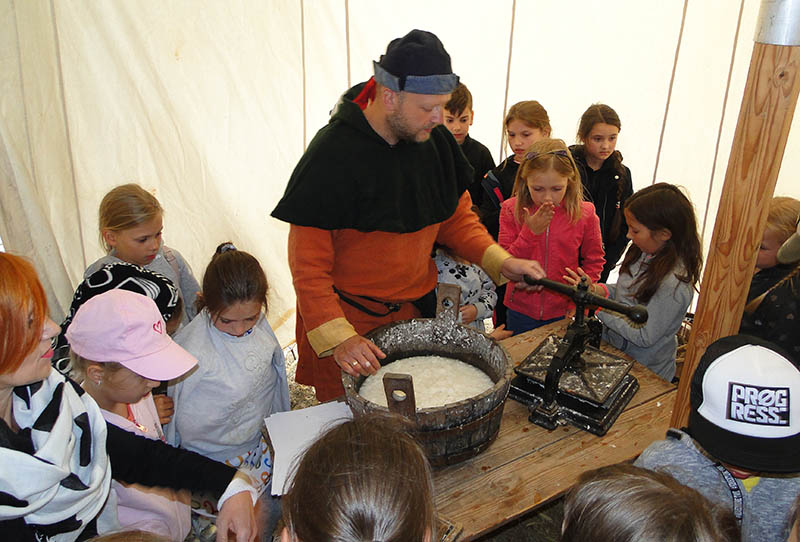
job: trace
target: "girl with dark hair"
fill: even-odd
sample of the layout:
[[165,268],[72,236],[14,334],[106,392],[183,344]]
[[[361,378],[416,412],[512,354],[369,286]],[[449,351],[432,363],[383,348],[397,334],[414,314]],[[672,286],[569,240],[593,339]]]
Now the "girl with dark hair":
[[594,203],[600,221],[606,260],[600,279],[604,283],[622,255],[628,242],[626,237],[627,227],[622,210],[626,200],[633,192],[630,168],[622,164],[622,154],[615,149],[621,126],[619,116],[612,108],[604,104],[593,104],[582,114],[577,133],[577,140],[581,143],[570,148],[581,175],[585,199]]
[[388,416],[368,415],[339,424],[320,437],[305,453],[296,468],[291,486],[283,498],[282,509],[285,526],[281,538],[282,542],[373,541],[392,542],[432,542],[436,535],[436,525],[432,478],[428,462],[420,446],[405,431],[405,422]]
[[[627,200],[623,211],[629,228],[627,236],[632,242],[623,261],[618,282],[614,284],[592,284],[592,291],[628,305],[642,304],[647,307],[649,316],[647,323],[639,328],[631,327],[624,318],[602,310],[596,314],[604,325],[603,339],[622,350],[666,380],[671,380],[675,375],[675,361],[677,346],[676,334],[689,306],[700,275],[702,255],[693,206],[687,197],[675,185],[658,183],[638,191]],[[579,268],[577,272],[567,268],[566,281],[576,285],[585,272]]]
[[[181,379],[171,382],[168,391],[174,402],[174,419],[165,428],[168,442],[236,467],[248,470],[253,478],[259,482],[257,489],[262,493],[257,509],[262,534],[271,533],[277,518],[278,502],[269,495],[272,467],[272,459],[261,431],[264,418],[275,412],[290,410],[289,395],[283,351],[266,318],[268,284],[264,272],[256,258],[244,251],[239,251],[230,243],[223,243],[217,249],[204,274],[198,316],[176,334],[175,341],[198,359],[197,369]],[[192,507],[205,506],[204,499],[194,499]],[[216,510],[206,508],[212,515]]]

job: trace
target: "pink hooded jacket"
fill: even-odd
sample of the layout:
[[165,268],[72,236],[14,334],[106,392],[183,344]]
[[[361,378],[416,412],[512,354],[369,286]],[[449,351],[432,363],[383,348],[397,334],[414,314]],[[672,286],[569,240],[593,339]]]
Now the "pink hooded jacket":
[[[599,219],[591,202],[581,202],[581,216],[576,223],[572,224],[563,206],[557,206],[550,224],[543,234],[535,234],[524,224],[518,223],[513,215],[517,197],[512,197],[503,202],[500,214],[498,243],[515,257],[536,260],[542,265],[548,279],[562,282],[566,267],[577,269],[579,252],[582,258],[582,268],[593,282],[598,280],[605,262]],[[537,320],[543,320],[562,317],[573,304],[566,296],[546,289],[539,292],[528,292],[508,287],[506,291],[504,302],[507,308],[526,315]]]

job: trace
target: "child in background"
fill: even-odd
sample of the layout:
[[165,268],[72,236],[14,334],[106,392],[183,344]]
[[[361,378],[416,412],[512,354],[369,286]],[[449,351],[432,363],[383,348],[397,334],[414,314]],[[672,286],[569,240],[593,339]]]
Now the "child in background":
[[[604,323],[603,339],[620,349],[667,381],[671,381],[675,375],[677,343],[676,334],[691,302],[700,274],[702,256],[693,205],[677,186],[665,183],[657,183],[636,192],[626,202],[624,212],[628,227],[627,237],[633,242],[624,257],[617,284],[590,284],[594,281],[589,277],[590,289],[595,293],[628,305],[643,304],[648,310],[648,322],[642,327],[632,327],[624,317],[605,311],[597,311],[597,317]],[[584,274],[581,270],[567,269],[566,281],[576,285]]]
[[796,260],[786,263],[779,262],[777,257],[780,247],[796,231],[798,218],[800,214],[800,200],[788,197],[775,197],[771,202],[766,224],[756,262],[756,268],[750,286],[739,332],[759,337],[765,340],[771,341],[785,349],[792,356],[794,363],[800,365],[800,333],[798,333],[798,317],[800,317],[800,255]]
[[494,168],[495,164],[491,154],[487,147],[469,136],[468,132],[474,120],[474,114],[472,96],[469,90],[463,83],[459,83],[444,108],[444,125],[453,135],[470,164],[474,170],[474,182],[468,187],[474,206],[479,208],[483,197],[483,189],[480,184],[486,173]]
[[167,277],[175,284],[183,300],[183,326],[195,316],[195,303],[199,286],[189,266],[179,252],[162,244],[163,210],[157,199],[137,184],[131,183],[116,187],[106,194],[101,202],[99,210],[99,226],[101,241],[107,253],[88,267],[84,274],[85,279],[105,264],[122,261],[129,262],[159,273]]
[[[450,252],[446,247],[437,246],[433,257],[437,267],[439,283],[454,284],[461,288],[460,309],[459,322],[485,333],[484,320],[491,316],[497,301],[497,295],[494,282],[479,266],[472,264]],[[510,336],[511,332],[505,330],[503,324],[494,329],[490,335],[497,340],[501,340]]]
[[[513,154],[485,175],[481,185],[484,191],[478,213],[482,222],[494,239],[498,240],[500,211],[502,202],[511,197],[518,168],[529,146],[542,139],[550,137],[551,129],[547,112],[536,100],[517,102],[509,110],[504,120],[504,135]],[[499,300],[496,306],[494,316],[494,324],[496,328],[506,324],[507,312],[504,304],[506,284],[496,287]]]
[[625,202],[633,193],[631,174],[629,168],[622,164],[622,154],[615,149],[621,125],[618,115],[612,108],[604,104],[594,104],[585,111],[580,120],[577,137],[580,144],[569,147],[581,174],[585,199],[593,202],[600,221],[606,261],[599,281],[605,282],[622,255],[628,243],[627,229],[622,210]]
[[217,249],[204,274],[202,292],[198,299],[201,310],[196,318],[176,334],[175,341],[200,360],[197,369],[189,375],[171,384],[168,391],[174,402],[174,418],[167,428],[168,442],[236,467],[249,469],[252,477],[261,485],[257,489],[262,493],[257,507],[262,535],[270,534],[277,519],[278,501],[269,494],[272,464],[267,444],[261,432],[264,418],[275,412],[290,410],[288,386],[283,352],[266,318],[268,284],[263,269],[252,255],[238,250],[230,243],[223,243]]
[[500,211],[502,203],[512,195],[518,168],[530,146],[534,143],[550,136],[551,130],[548,114],[538,101],[530,101],[517,102],[509,110],[504,120],[504,135],[513,154],[486,175],[482,182],[484,192],[482,202],[479,209],[479,213],[482,222],[493,237],[498,240]]
[[433,495],[433,484],[429,465],[422,449],[405,431],[405,422],[391,417],[371,414],[344,422],[330,429],[308,448],[296,468],[289,491],[283,496],[283,516],[285,527],[281,534],[281,542],[320,541],[384,541],[429,542],[438,540]]
[[635,462],[637,466],[668,473],[680,482],[697,490],[710,500],[731,510],[740,524],[743,542],[784,542],[789,534],[791,505],[800,493],[800,418],[796,399],[800,393],[800,372],[778,346],[754,337],[738,335],[719,339],[708,346],[692,376],[689,392],[690,408],[687,429],[669,429],[666,439],[652,443]]
[[713,504],[697,491],[681,484],[668,474],[652,471],[626,464],[619,464],[584,473],[578,478],[578,483],[565,497],[561,542],[584,542],[594,540],[606,542],[740,542],[740,533],[732,512],[719,505]]
[[[82,387],[98,404],[106,421],[129,432],[151,439],[165,440],[151,392],[161,381],[179,377],[196,365],[197,360],[170,339],[164,322],[154,301],[148,297],[124,289],[112,289],[87,300],[77,311],[66,333],[76,371],[83,376]],[[183,542],[190,529],[189,495],[172,489],[146,487],[135,484],[128,485],[112,480],[112,488],[117,502],[120,525],[124,528],[136,528],[159,534],[175,542]]]
[[[575,164],[563,140],[543,139],[533,144],[525,155],[516,177],[513,197],[503,202],[500,217],[499,244],[514,256],[539,261],[549,279],[558,281],[564,274],[566,268],[577,265],[580,256],[588,274],[596,280],[600,275],[604,262],[599,221],[592,204],[583,200],[580,178]],[[547,290],[535,292],[507,288],[504,296],[507,309],[507,327],[516,335],[564,317],[573,305],[566,296]]]

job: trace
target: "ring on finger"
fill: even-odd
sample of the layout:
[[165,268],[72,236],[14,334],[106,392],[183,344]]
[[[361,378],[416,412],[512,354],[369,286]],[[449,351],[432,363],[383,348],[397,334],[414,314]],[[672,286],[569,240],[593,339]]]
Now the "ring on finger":
[[359,362],[357,361],[353,361],[351,365],[355,367],[359,365]]

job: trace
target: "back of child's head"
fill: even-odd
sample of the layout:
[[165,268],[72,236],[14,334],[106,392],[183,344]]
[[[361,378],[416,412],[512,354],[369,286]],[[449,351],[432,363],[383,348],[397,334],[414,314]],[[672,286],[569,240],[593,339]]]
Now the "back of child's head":
[[745,471],[775,473],[800,473],[800,400],[800,370],[788,354],[773,343],[754,337],[740,334],[719,339],[708,346],[700,360],[690,382],[690,410],[688,424],[688,432],[710,456],[716,460]]
[[[664,230],[669,231],[670,237],[649,263],[648,270],[635,282],[637,289],[634,296],[640,303],[647,303],[657,290],[662,280],[670,273],[675,273],[679,280],[695,286],[700,277],[702,258],[701,247],[693,205],[683,192],[677,186],[667,183],[657,183],[637,191],[628,198],[624,207],[637,221],[653,232]],[[630,273],[630,266],[639,259],[642,253],[641,249],[632,243],[628,249],[622,264],[620,272]]]
[[774,197],[770,203],[767,221],[765,228],[772,230],[778,234],[778,238],[781,243],[785,242],[796,230],[797,221],[800,216],[800,200],[789,197]]
[[268,285],[265,273],[257,259],[249,253],[239,250],[230,242],[226,242],[219,245],[205,271],[202,283],[202,295],[198,297],[198,311],[205,307],[211,316],[216,316],[226,309],[237,303],[257,301],[262,304],[266,312],[268,305],[267,301]]
[[596,540],[606,542],[731,542],[739,540],[739,529],[731,512],[720,505],[715,505],[695,490],[681,484],[667,474],[648,470],[626,464],[601,468],[585,473],[579,478],[578,485],[569,492],[565,500],[561,542],[586,542]]
[[536,142],[530,147],[518,169],[513,192],[517,199],[515,209],[515,216],[518,222],[524,222],[525,209],[532,207],[532,199],[527,183],[530,176],[539,173],[543,173],[552,170],[559,175],[567,178],[567,185],[565,194],[561,204],[565,209],[572,222],[577,222],[581,215],[581,203],[583,199],[582,184],[577,166],[564,140],[547,138]]
[[504,120],[504,126],[507,127],[510,122],[517,119],[532,128],[536,128],[542,131],[548,138],[551,132],[551,128],[548,114],[544,107],[537,101],[533,100],[528,100],[515,103],[508,111]]
[[579,124],[577,134],[577,139],[580,143],[584,143],[592,129],[597,124],[607,124],[615,127],[621,130],[621,123],[618,115],[610,106],[598,103],[590,106],[582,115]]
[[471,93],[463,83],[459,83],[445,106],[445,110],[457,116],[468,110],[472,110],[473,101]]
[[436,532],[432,479],[429,465],[422,449],[404,430],[405,424],[393,417],[368,415],[337,425],[326,433],[307,450],[296,469],[290,489],[282,498],[283,518],[292,540],[305,542],[352,541],[421,542],[434,539]]
[[104,196],[99,207],[99,226],[101,242],[108,253],[112,248],[102,235],[104,231],[119,232],[139,225],[163,214],[163,210],[157,198],[137,184],[131,183],[115,187]]

